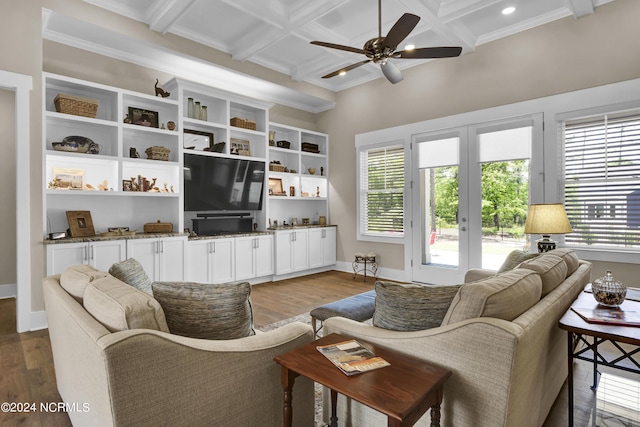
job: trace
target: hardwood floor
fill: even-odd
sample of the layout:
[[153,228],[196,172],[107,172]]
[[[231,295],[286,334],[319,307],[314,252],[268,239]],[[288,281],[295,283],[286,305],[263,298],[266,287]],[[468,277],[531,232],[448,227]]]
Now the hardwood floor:
[[[47,330],[16,334],[15,329],[15,299],[0,299],[0,402],[33,403],[39,406],[34,413],[8,413],[0,411],[0,426],[25,426],[70,426],[69,417],[63,412],[42,413],[39,408],[40,403],[61,402],[56,386],[51,350]],[[373,289],[374,280],[368,277],[365,283],[360,276],[354,281],[350,273],[332,271],[283,281],[256,285],[252,287],[252,303],[255,325],[259,327],[307,312],[319,305]],[[591,366],[583,362],[575,362],[575,426],[580,427],[590,425],[589,421],[596,394],[589,389],[591,378]],[[543,427],[563,427],[567,425],[567,392],[565,384],[552,409]],[[604,369],[619,376],[620,371]]]

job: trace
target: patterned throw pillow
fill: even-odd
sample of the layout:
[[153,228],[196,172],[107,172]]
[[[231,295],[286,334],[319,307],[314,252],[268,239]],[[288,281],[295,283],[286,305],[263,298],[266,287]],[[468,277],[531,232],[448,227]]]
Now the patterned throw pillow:
[[498,270],[498,274],[507,271],[512,270],[521,263],[527,260],[537,257],[540,254],[536,253],[530,253],[523,250],[514,250],[509,253],[506,259],[502,265]]
[[173,334],[195,338],[217,340],[234,339],[254,335],[252,309],[250,299],[251,286],[248,282],[237,283],[211,284],[204,284],[188,282],[153,282],[152,287],[154,296],[163,308],[169,329]]
[[430,285],[400,284],[391,282],[377,281],[375,285],[375,310],[373,318],[373,325],[381,328],[398,331],[413,331],[429,329],[440,326],[450,304],[461,285],[435,286]]
[[152,296],[151,281],[145,272],[141,264],[135,258],[130,258],[126,260],[115,264],[110,267],[109,272],[111,275],[128,284]]

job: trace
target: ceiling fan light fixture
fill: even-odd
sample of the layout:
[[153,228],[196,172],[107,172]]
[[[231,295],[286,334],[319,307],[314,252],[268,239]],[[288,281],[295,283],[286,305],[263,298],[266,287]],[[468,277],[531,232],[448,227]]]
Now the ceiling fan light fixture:
[[410,51],[415,49],[415,45],[413,44],[407,44],[404,48],[405,51]]
[[345,70],[341,71],[337,74],[340,76],[343,76],[347,74],[347,71],[343,71]]
[[509,15],[515,12],[515,7],[511,6],[505,8],[500,12],[504,15]]

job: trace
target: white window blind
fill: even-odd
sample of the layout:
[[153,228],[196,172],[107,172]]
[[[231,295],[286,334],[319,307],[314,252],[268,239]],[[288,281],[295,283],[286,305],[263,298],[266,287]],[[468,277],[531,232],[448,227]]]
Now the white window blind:
[[628,113],[622,114],[612,114],[576,120],[569,120],[564,123],[565,188],[565,206],[574,232],[565,236],[565,240],[568,245],[588,245],[623,248],[640,249],[640,112]]
[[396,237],[402,237],[404,232],[404,147],[399,145],[360,150],[360,160],[359,158],[360,180],[359,198],[360,208],[360,233],[366,235],[384,235]]

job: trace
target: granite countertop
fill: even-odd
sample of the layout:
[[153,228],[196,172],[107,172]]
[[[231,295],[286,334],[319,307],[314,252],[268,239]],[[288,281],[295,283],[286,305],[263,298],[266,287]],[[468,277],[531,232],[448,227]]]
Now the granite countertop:
[[274,227],[273,226],[268,228],[267,230],[275,231],[282,230],[286,230],[306,228],[320,228],[333,227],[337,227],[337,225],[329,224],[309,224],[301,225],[303,224],[300,224],[296,225],[281,225]]
[[189,240],[203,240],[218,239],[236,237],[242,237],[262,235],[271,235],[274,233],[270,231],[253,231],[251,232],[239,232],[226,234],[210,235],[200,235],[202,236],[193,235],[189,237]]
[[56,244],[73,243],[94,242],[114,240],[144,239],[151,238],[178,237],[185,236],[189,237],[189,233],[137,233],[130,235],[119,235],[99,236],[101,235],[82,237],[71,237],[53,240],[49,239],[44,239],[43,244]]

